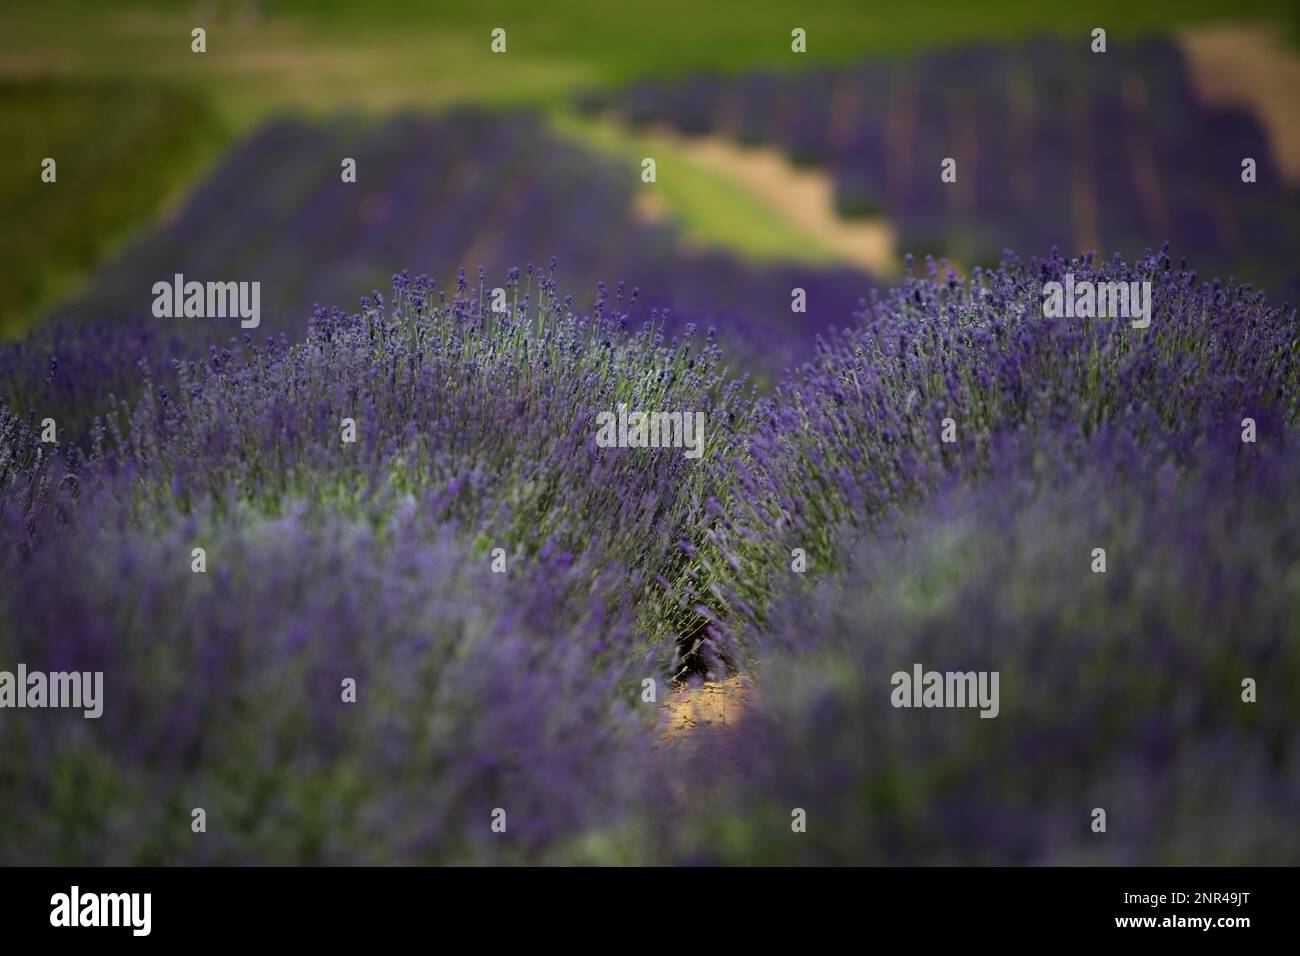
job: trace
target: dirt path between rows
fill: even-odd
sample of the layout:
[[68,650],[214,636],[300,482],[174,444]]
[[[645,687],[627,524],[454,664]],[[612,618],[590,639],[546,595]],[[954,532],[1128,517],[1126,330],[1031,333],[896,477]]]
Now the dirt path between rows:
[[745,676],[735,676],[719,681],[709,681],[694,687],[687,687],[676,690],[664,701],[658,734],[660,742],[671,742],[699,732],[715,733],[728,736],[734,733],[746,709],[752,703],[754,691],[752,679]]

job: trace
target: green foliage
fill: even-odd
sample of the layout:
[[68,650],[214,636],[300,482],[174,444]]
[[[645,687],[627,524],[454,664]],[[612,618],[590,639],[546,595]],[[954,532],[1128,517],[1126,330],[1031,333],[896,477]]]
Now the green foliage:
[[[7,147],[0,151],[0,218],[7,226],[0,233],[0,335],[12,335],[31,325],[43,310],[136,228],[153,220],[173,194],[222,141],[212,112],[203,96],[150,84],[115,82],[104,84],[75,81],[0,81],[0,109]],[[57,162],[57,180],[52,183],[41,182],[42,162],[47,156]]]

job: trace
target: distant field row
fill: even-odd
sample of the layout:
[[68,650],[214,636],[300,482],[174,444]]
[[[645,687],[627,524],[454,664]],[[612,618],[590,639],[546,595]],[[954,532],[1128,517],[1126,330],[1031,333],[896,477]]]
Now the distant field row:
[[[1042,39],[1016,46],[980,45],[892,62],[874,60],[847,68],[819,68],[788,75],[764,71],[730,79],[711,72],[676,81],[643,80],[603,99],[583,97],[588,110],[604,106],[639,126],[665,124],[688,135],[710,135],[780,147],[797,165],[821,167],[833,178],[837,209],[844,216],[883,216],[894,228],[901,251],[949,256],[968,264],[996,264],[1003,250],[1089,249],[1132,256],[1167,239],[1202,270],[1232,272],[1282,292],[1300,287],[1293,255],[1300,235],[1300,193],[1287,182],[1261,123],[1246,109],[1208,106],[1194,95],[1185,58],[1173,43],[1152,39],[1110,46],[1104,54],[1092,53],[1085,42],[1063,43]],[[950,182],[940,175],[950,161]]]
[[[809,262],[750,265],[724,253],[684,248],[680,230],[671,223],[646,221],[636,214],[637,191],[657,188],[641,183],[636,170],[555,135],[541,114],[531,111],[496,112],[467,108],[435,117],[408,113],[384,120],[339,116],[327,121],[287,119],[267,123],[232,148],[161,227],[131,242],[52,312],[57,319],[113,327],[83,352],[56,338],[66,322],[55,323],[29,344],[36,355],[14,358],[19,395],[38,387],[46,372],[41,356],[57,352],[63,379],[105,381],[120,394],[126,383],[105,373],[77,375],[80,366],[98,369],[107,357],[131,380],[137,358],[189,354],[243,333],[237,322],[192,319],[158,322],[152,316],[153,284],[180,275],[199,282],[232,279],[260,282],[260,320],[255,340],[283,333],[293,341],[304,338],[316,304],[356,311],[359,296],[378,289],[386,296],[395,270],[429,273],[443,290],[454,290],[460,264],[476,289],[480,264],[499,286],[508,267],[544,266],[552,255],[577,310],[589,308],[603,279],[612,297],[626,279],[625,298],[639,285],[643,291],[630,313],[636,327],[662,309],[667,329],[679,332],[687,321],[718,326],[732,359],[769,374],[810,355],[816,333],[851,323],[853,309],[874,283],[865,272]],[[60,421],[95,402],[79,393]],[[356,182],[343,182],[343,157],[356,163]],[[805,290],[804,310],[792,309],[792,288]],[[143,333],[149,330],[178,340],[166,345]]]

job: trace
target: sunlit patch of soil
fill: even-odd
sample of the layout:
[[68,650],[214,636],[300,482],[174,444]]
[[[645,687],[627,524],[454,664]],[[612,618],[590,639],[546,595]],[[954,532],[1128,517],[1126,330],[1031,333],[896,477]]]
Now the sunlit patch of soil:
[[736,676],[719,681],[710,681],[676,690],[663,702],[659,726],[657,731],[660,741],[673,741],[701,732],[728,735],[733,733],[753,699],[754,691],[752,679],[744,676]]
[[[706,750],[710,762],[719,763],[730,773],[739,768],[732,747],[732,737],[754,699],[753,677],[736,676],[720,681],[710,681],[677,689],[662,703],[659,723],[656,729],[657,739],[662,746],[678,748],[677,753],[687,757],[686,768]],[[669,785],[676,799],[684,805],[706,804],[713,798],[716,784],[704,784],[687,773],[677,773],[670,779]]]
[[1300,58],[1273,32],[1263,26],[1227,24],[1187,29],[1179,33],[1179,40],[1189,64],[1190,81],[1199,100],[1209,105],[1244,107],[1256,116],[1267,132],[1281,179],[1289,185],[1300,185],[1300,73]]

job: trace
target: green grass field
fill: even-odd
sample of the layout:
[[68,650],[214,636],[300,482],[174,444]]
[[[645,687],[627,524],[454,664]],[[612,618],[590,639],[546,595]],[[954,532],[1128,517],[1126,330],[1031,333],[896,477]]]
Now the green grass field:
[[[164,211],[216,152],[224,138],[207,98],[189,91],[122,81],[94,85],[82,81],[41,79],[0,82],[0,110],[9,147],[0,154],[0,208],[6,228],[0,231],[0,329],[14,331],[36,320],[36,310],[67,292],[87,271],[125,240],[133,229]],[[41,181],[44,158],[54,158],[53,182]]]
[[[1264,0],[1133,3],[1105,0],[1085,6],[1014,0],[991,7],[962,0],[871,7],[839,0],[796,12],[770,0],[737,7],[668,0],[644,4],[597,4],[560,0],[548,4],[443,2],[310,0],[215,2],[200,8],[181,0],[115,4],[50,0],[0,10],[0,104],[6,147],[0,154],[0,205],[6,225],[3,284],[0,288],[0,335],[20,332],[126,238],[158,217],[231,140],[270,115],[287,111],[322,112],[346,107],[377,111],[399,106],[432,108],[465,101],[491,105],[533,104],[562,116],[573,93],[585,87],[621,83],[641,74],[669,75],[702,68],[737,71],[760,65],[795,68],[814,60],[839,60],[980,39],[1008,40],[1039,32],[1083,35],[1100,24],[1115,38],[1226,17],[1271,19],[1295,42],[1300,17],[1293,4]],[[755,206],[742,192],[718,188],[717,177],[683,162],[680,177],[664,194],[665,204],[692,237],[722,245],[742,255],[822,257],[814,243],[771,227],[771,212]],[[40,183],[40,160],[49,155],[59,160],[58,184]],[[790,53],[790,29],[808,30],[808,55]],[[507,54],[490,53],[490,31],[496,26],[507,30]],[[199,25],[207,30],[207,53],[191,53],[190,30]],[[601,146],[599,131],[572,125],[569,131]]]
[[642,158],[654,157],[659,175],[651,190],[667,212],[671,213],[685,239],[701,246],[719,246],[752,261],[776,259],[815,264],[834,264],[835,253],[813,233],[801,231],[768,206],[755,201],[751,193],[718,171],[697,162],[674,141],[639,131],[625,130],[608,123],[557,111],[552,123],[552,129],[626,165],[630,177],[639,177]]

